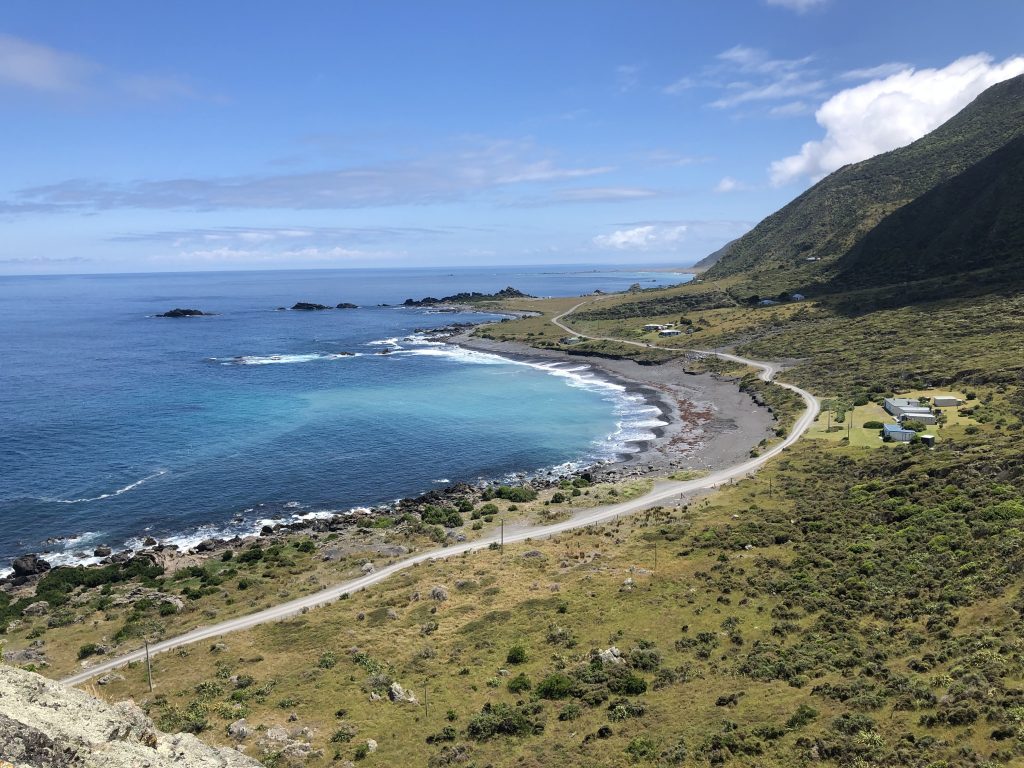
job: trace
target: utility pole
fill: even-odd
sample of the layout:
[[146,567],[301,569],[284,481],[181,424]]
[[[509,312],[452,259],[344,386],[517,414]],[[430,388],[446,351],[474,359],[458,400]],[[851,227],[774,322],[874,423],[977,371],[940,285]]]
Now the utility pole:
[[773,489],[772,484],[772,477],[769,477],[769,498],[771,498]]
[[427,719],[429,711],[428,704],[428,679],[424,679],[424,718]]
[[500,551],[503,556],[504,538],[504,522],[503,517],[500,521]]
[[151,662],[150,654],[149,650],[148,639],[144,639],[145,646],[145,650],[147,670],[149,691],[153,693],[153,682]]

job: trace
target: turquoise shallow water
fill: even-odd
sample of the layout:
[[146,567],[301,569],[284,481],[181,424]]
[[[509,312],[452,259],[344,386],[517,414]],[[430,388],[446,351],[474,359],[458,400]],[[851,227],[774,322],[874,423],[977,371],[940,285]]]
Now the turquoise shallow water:
[[[476,314],[448,314],[375,305],[466,290],[494,291],[509,284],[535,295],[572,295],[595,290],[620,290],[639,279],[647,285],[681,282],[680,275],[546,269],[389,270],[0,278],[0,543],[0,569],[19,553],[45,550],[53,563],[86,559],[95,545],[134,546],[145,534],[186,543],[208,536],[247,532],[267,521],[385,502],[451,481],[487,479],[609,459],[650,433],[658,413],[647,404],[577,365],[532,365],[425,341],[414,329],[487,319]],[[361,309],[307,313],[275,310],[299,301],[358,303]],[[177,305],[220,313],[212,317],[177,320],[152,317]],[[394,352],[380,356],[383,341]]]

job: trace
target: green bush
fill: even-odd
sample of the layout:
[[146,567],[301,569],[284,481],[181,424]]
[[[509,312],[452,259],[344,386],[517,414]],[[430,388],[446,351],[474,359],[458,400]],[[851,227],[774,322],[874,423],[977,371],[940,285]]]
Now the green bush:
[[545,699],[562,699],[574,696],[577,690],[577,683],[570,677],[560,672],[556,672],[545,678],[536,686],[536,692],[539,697]]
[[498,487],[495,493],[496,497],[512,502],[521,503],[532,501],[537,498],[537,492],[532,488],[528,486],[507,486],[503,485]]
[[98,645],[94,643],[88,643],[83,645],[79,648],[77,656],[79,660],[82,660],[97,654],[100,650]]
[[625,750],[627,756],[634,762],[654,759],[657,755],[657,749],[655,744],[651,738],[646,736],[637,736],[630,741]]
[[507,685],[508,691],[513,694],[517,694],[525,691],[529,691],[532,687],[532,684],[530,680],[523,672],[518,675],[510,679]]
[[878,430],[882,429],[884,425],[883,422],[875,420],[871,420],[863,423],[862,426],[864,429],[873,430]]
[[523,644],[517,643],[510,648],[506,657],[506,663],[515,665],[525,663],[528,659],[528,654]]
[[564,503],[567,499],[566,495],[559,491],[552,495],[550,502],[555,504]]
[[541,710],[540,706],[530,705],[514,707],[505,703],[486,703],[478,715],[474,716],[467,725],[467,735],[474,740],[485,740],[496,735],[521,736],[535,734],[543,731],[544,725],[536,716]]

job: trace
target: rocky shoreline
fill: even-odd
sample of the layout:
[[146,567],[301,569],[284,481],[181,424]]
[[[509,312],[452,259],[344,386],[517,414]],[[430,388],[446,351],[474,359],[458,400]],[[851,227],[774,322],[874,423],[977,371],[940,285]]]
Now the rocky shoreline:
[[[550,472],[517,478],[539,490],[550,489],[566,478],[582,477],[589,482],[615,482],[651,476],[666,476],[682,470],[711,471],[746,459],[752,447],[773,434],[772,415],[737,388],[735,381],[712,374],[694,374],[686,370],[685,358],[657,365],[641,365],[632,361],[565,353],[559,350],[541,349],[518,343],[491,340],[473,336],[476,323],[454,323],[442,328],[420,330],[430,339],[526,362],[586,363],[599,376],[641,396],[659,410],[664,425],[652,428],[653,439],[634,442],[635,452],[622,454],[617,461],[586,467],[572,474]],[[255,540],[278,540],[301,534],[355,531],[365,519],[419,513],[428,505],[453,505],[460,499],[479,499],[487,485],[459,482],[393,503],[274,523],[251,535],[205,539],[188,548],[147,538],[140,549],[114,552],[107,546],[96,547],[93,555],[102,559],[94,566],[126,565],[138,559],[173,572],[230,549],[240,549]],[[44,555],[29,554],[16,559],[13,573],[0,581],[0,590],[22,590],[51,568]],[[456,528],[447,532],[453,543],[466,537]],[[455,311],[470,309],[453,305]],[[501,312],[512,317],[519,313]]]

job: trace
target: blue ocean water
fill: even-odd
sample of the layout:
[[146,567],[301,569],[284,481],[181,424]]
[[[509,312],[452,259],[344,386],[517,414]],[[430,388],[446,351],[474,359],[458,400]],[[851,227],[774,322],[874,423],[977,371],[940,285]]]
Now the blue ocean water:
[[[657,409],[578,365],[532,365],[425,341],[414,330],[494,318],[473,313],[441,314],[425,309],[376,306],[470,290],[489,292],[511,285],[532,294],[549,296],[620,290],[637,281],[649,286],[682,282],[688,275],[546,268],[315,271],[78,276],[0,277],[0,571],[17,554],[37,550],[56,563],[87,561],[96,544],[133,548],[146,535],[186,544],[208,536],[249,532],[266,521],[382,503],[451,481],[486,479],[611,458],[650,432]],[[360,309],[317,312],[277,311],[298,301],[359,303]],[[173,320],[152,315],[175,307],[195,307],[217,316]]]

